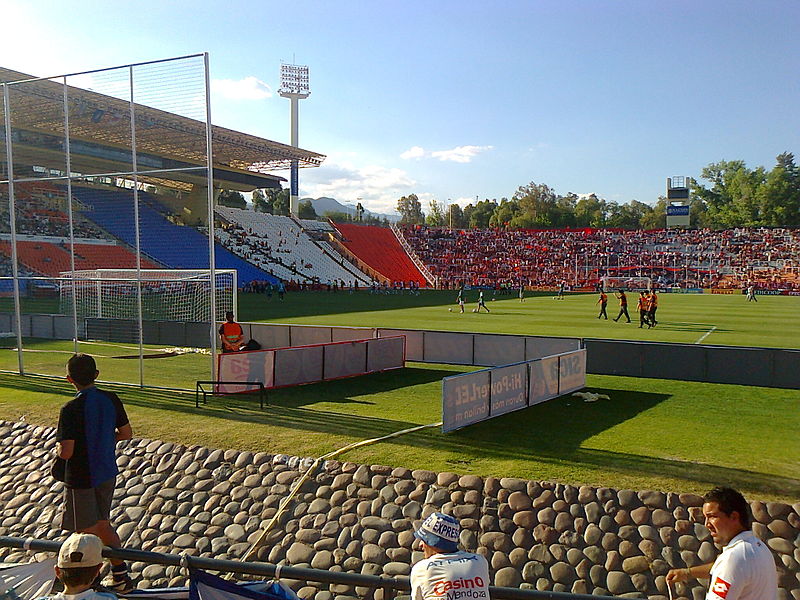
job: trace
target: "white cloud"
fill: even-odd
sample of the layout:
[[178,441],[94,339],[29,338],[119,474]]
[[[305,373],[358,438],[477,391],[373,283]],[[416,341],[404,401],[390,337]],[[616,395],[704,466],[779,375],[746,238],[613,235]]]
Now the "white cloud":
[[[329,156],[320,168],[300,170],[300,188],[301,196],[318,197],[325,196],[334,198],[344,204],[354,204],[359,200],[368,211],[382,213],[396,213],[397,198],[414,192],[417,182],[402,169],[373,165],[358,165],[341,157]],[[426,195],[417,193],[421,199]]]
[[470,204],[476,204],[476,199],[473,197],[460,197],[452,200],[451,201],[452,204],[457,204],[463,208]]
[[425,151],[422,147],[418,146],[414,146],[409,149],[401,154],[400,153],[400,158],[405,160],[412,159],[417,159],[421,158],[425,156]]
[[437,159],[441,161],[445,161],[463,163],[470,163],[479,153],[490,150],[494,147],[492,146],[465,145],[446,150],[428,151],[419,146],[413,146],[401,154],[399,157],[406,160],[411,159],[419,159],[424,157]]
[[212,93],[226,99],[233,100],[261,100],[269,98],[273,95],[271,87],[267,84],[253,76],[249,76],[239,80],[225,79],[212,79],[211,86]]
[[471,162],[473,158],[482,152],[492,149],[492,146],[486,146],[466,145],[447,150],[435,151],[431,152],[431,156],[441,161],[449,161],[461,163],[467,163]]

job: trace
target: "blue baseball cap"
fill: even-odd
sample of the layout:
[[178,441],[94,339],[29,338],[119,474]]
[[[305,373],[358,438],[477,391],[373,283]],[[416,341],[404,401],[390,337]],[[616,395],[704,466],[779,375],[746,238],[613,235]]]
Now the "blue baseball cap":
[[416,538],[428,545],[447,552],[454,552],[458,550],[458,546],[460,531],[460,524],[454,517],[438,512],[434,512],[426,518],[414,534]]

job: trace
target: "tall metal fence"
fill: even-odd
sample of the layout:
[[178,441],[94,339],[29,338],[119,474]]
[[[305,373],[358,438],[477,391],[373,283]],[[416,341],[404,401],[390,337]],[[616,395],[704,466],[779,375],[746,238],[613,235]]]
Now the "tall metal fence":
[[[212,163],[208,55],[196,55],[43,78],[32,78],[0,68],[0,314],[6,315],[0,335],[0,371],[62,376],[66,359],[72,352],[85,351],[95,355],[134,359],[100,363],[103,380],[155,386],[175,386],[176,373],[186,387],[195,379],[207,378],[214,367],[214,314],[218,315],[215,270]],[[146,357],[156,353],[145,347],[143,321],[176,320],[205,322],[207,344],[213,356],[177,356],[169,369]],[[130,344],[89,342],[85,318],[129,319],[136,334]],[[58,336],[69,341],[46,340],[35,334],[47,326],[31,322],[31,314],[57,315]],[[178,276],[169,271],[183,264],[200,272]],[[195,315],[189,318],[176,318],[176,312]],[[98,265],[119,270],[98,272]]]

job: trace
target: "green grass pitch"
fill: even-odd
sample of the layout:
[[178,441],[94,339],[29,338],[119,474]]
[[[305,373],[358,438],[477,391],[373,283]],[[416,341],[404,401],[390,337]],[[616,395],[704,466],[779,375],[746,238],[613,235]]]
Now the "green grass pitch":
[[[588,388],[609,395],[612,400],[588,403],[570,395],[444,436],[434,428],[350,452],[345,460],[488,475],[512,476],[605,486],[701,492],[716,484],[735,485],[754,497],[795,501],[800,494],[800,391],[589,375]],[[492,314],[473,314],[476,293],[467,293],[467,313],[458,314],[453,292],[424,292],[419,296],[352,294],[342,292],[289,294],[284,302],[257,295],[240,295],[240,319],[313,324],[374,326],[513,333],[797,348],[800,334],[800,297],[761,296],[750,304],[740,295],[660,295],[659,326],[651,330],[596,319],[595,295],[571,295],[559,302],[549,294],[526,298],[525,303],[508,296],[487,302]],[[193,394],[131,388],[121,389],[137,436],[187,443],[316,456],[354,441],[440,420],[440,379],[472,368],[410,363],[404,370],[270,392],[269,405],[262,413],[253,397],[212,398],[207,405],[195,410]],[[64,380],[1,375],[0,418],[54,425],[59,407],[72,393]],[[145,361],[145,382],[150,384],[193,387],[194,380],[208,377],[209,358],[200,354]],[[26,340],[26,365],[28,370],[60,376],[72,343]],[[138,382],[138,361],[111,357],[137,353],[134,349],[82,343],[80,349],[97,355],[102,377]],[[16,352],[0,350],[0,369],[16,370]],[[609,302],[609,315],[616,316],[616,301]],[[3,346],[12,347],[16,340],[5,338]]]

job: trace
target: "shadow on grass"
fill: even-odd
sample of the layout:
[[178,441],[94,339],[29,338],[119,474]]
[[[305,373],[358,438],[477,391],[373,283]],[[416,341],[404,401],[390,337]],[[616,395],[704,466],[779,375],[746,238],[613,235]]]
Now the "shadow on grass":
[[[800,496],[800,480],[741,469],[688,461],[581,447],[585,440],[654,407],[669,398],[668,394],[634,392],[629,390],[593,388],[595,392],[613,396],[614,403],[585,403],[571,396],[562,397],[445,435],[437,428],[418,431],[384,443],[397,447],[399,456],[405,446],[450,453],[457,457],[448,461],[457,472],[475,461],[529,459],[549,464],[588,469],[597,468],[614,472],[691,481],[706,485],[726,484],[738,488],[793,497]],[[363,439],[382,436],[420,424],[402,419],[404,409],[398,408],[396,418],[346,414],[307,408],[313,402],[373,404],[356,400],[352,396],[384,392],[439,380],[453,371],[412,368],[394,372],[270,392],[268,406],[261,412],[256,395],[247,394],[210,398],[208,404],[195,408],[193,394],[178,394],[170,391],[122,388],[126,405],[251,424],[270,426]],[[52,379],[0,375],[0,385],[7,388],[50,393],[69,397],[71,392],[64,382]],[[579,419],[575,412],[580,405]]]

